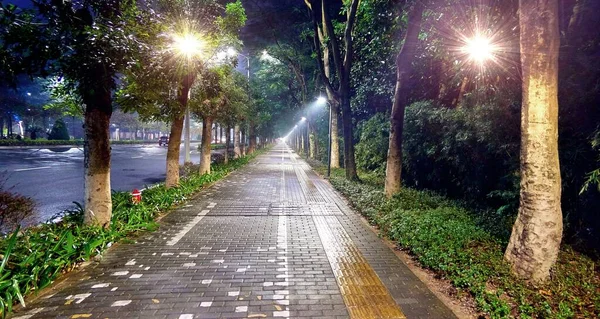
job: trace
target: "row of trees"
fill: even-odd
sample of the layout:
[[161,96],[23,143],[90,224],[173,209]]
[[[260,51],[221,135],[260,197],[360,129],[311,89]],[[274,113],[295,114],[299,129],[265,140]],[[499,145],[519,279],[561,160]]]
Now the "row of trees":
[[[142,120],[169,122],[171,131],[167,157],[167,187],[176,187],[179,182],[179,152],[186,110],[204,123],[200,173],[210,172],[210,147],[212,123],[216,120],[229,127],[235,127],[237,132],[247,125],[250,139],[248,154],[256,147],[256,129],[265,118],[247,116],[260,113],[260,97],[253,93],[248,81],[235,71],[236,59],[219,59],[220,53],[230,47],[241,47],[238,35],[246,19],[245,12],[239,0],[222,6],[217,0],[187,2],[164,0],[153,4],[127,0],[87,1],[81,3],[46,1],[32,1],[32,8],[19,8],[13,5],[2,5],[0,20],[0,67],[2,78],[15,85],[17,76],[24,74],[31,76],[52,78],[56,85],[53,93],[60,106],[82,111],[85,131],[84,157],[85,177],[85,223],[108,227],[111,219],[110,163],[109,123],[116,105],[127,112],[137,112]],[[236,155],[241,155],[240,147],[236,145]]]
[[[597,19],[583,13],[593,11],[595,5],[585,1],[560,1],[541,1],[493,1],[475,6],[471,2],[419,1],[339,1],[305,0],[306,14],[293,27],[301,29],[295,40],[275,40],[274,48],[289,47],[293,50],[269,50],[277,53],[278,60],[294,74],[294,66],[288,60],[301,63],[302,77],[280,77],[289,83],[278,91],[292,98],[309,92],[317,96],[323,90],[335,115],[332,119],[332,167],[338,166],[342,157],[347,179],[357,179],[354,145],[359,139],[355,131],[362,121],[375,115],[388,117],[390,123],[379,128],[381,133],[372,134],[388,139],[380,150],[387,152],[384,164],[386,194],[391,197],[401,189],[403,172],[425,164],[412,153],[405,159],[405,108],[415,101],[431,100],[435,102],[417,104],[422,107],[452,109],[488,105],[505,121],[513,121],[513,108],[521,113],[521,142],[512,147],[512,131],[499,144],[507,149],[492,150],[512,163],[513,148],[520,163],[505,165],[497,172],[481,171],[470,178],[484,180],[493,191],[478,193],[480,202],[517,192],[518,215],[506,251],[506,258],[519,276],[535,282],[546,280],[557,256],[563,234],[563,208],[569,211],[570,232],[583,237],[579,222],[594,222],[585,211],[592,209],[593,198],[577,197],[586,175],[598,156],[588,144],[598,126],[598,111],[593,108],[598,92],[590,82],[598,70],[589,58],[598,47],[598,39],[584,28],[585,23],[596,23]],[[489,38],[494,51],[490,60],[483,62],[470,59],[463,49],[473,37]],[[310,118],[311,133],[326,146],[328,122],[324,114]],[[434,188],[442,186],[415,178],[428,174],[411,172],[409,184]],[[588,72],[591,77],[575,79],[572,71],[576,65],[592,65]],[[295,121],[309,113],[309,101],[303,100],[295,111]],[[459,156],[446,159],[466,173],[473,171]],[[316,58],[306,63],[294,56],[308,48]],[[297,146],[313,158],[321,156],[303,141]],[[343,154],[338,146],[338,113],[342,120]],[[510,181],[515,175],[521,186],[506,182],[498,190],[500,180]],[[490,123],[514,128],[511,123],[488,119]],[[454,188],[463,189],[459,176],[453,176]],[[428,150],[419,150],[427,156],[433,156],[431,165],[435,165],[435,153],[427,154]],[[559,127],[561,131],[561,165],[559,165]],[[452,147],[465,137],[456,135]],[[303,78],[311,90],[303,91]],[[367,157],[371,160],[380,154],[369,153]],[[454,134],[459,134],[463,128],[456,126]],[[588,156],[570,157],[575,152]],[[493,130],[504,131],[504,126],[489,129]],[[561,171],[569,177],[561,181]],[[560,198],[565,190],[568,198]],[[411,130],[419,126],[411,123]],[[466,154],[475,153],[465,149]],[[498,180],[489,179],[499,175]]]

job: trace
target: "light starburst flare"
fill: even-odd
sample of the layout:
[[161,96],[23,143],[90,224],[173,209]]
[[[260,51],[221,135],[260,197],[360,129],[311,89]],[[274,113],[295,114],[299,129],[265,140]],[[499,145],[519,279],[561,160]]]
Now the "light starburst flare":
[[477,35],[472,38],[465,40],[465,45],[462,50],[474,61],[480,64],[482,64],[488,60],[493,59],[496,48],[492,43],[490,39],[481,35]]
[[173,35],[173,42],[172,46],[176,53],[188,59],[192,59],[201,55],[205,45],[199,35],[189,32],[185,32],[187,33]]

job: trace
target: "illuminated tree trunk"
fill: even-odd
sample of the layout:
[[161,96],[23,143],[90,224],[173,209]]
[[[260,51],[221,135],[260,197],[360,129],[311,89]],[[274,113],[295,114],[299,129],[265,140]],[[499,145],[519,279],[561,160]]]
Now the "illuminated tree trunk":
[[171,127],[168,144],[167,157],[167,169],[165,187],[169,188],[178,186],[180,177],[179,174],[179,163],[180,149],[181,139],[184,123],[184,118],[183,113],[181,116],[177,116],[172,120]]
[[84,205],[85,209],[84,218],[84,223],[90,225],[95,225],[107,228],[110,224],[112,212],[112,206],[110,176],[110,166],[111,152],[109,138],[109,126],[112,110],[111,91],[103,92],[98,95],[92,94],[92,96],[83,96],[85,102],[87,107],[84,116],[85,126],[84,157]]
[[239,125],[236,124],[234,127],[234,158],[239,158],[243,155],[242,154],[240,146],[240,129]]
[[531,282],[541,282],[549,278],[549,271],[556,261],[562,237],[561,180],[558,152],[558,61],[559,43],[558,0],[520,0],[520,41],[522,72],[522,91],[523,97],[521,123],[521,181],[519,210],[505,255],[515,274]]
[[408,91],[406,87],[406,82],[410,76],[412,68],[412,62],[415,56],[416,47],[421,26],[423,7],[420,2],[416,2],[415,6],[412,10],[408,18],[408,25],[403,46],[397,56],[396,61],[396,82],[390,122],[390,128],[389,145],[386,164],[385,191],[386,196],[390,197],[400,191],[401,187],[402,159],[403,128],[405,111],[408,101]]
[[211,139],[213,119],[209,117],[205,117],[203,120],[203,131],[201,144],[200,165],[199,172],[202,176],[202,174],[210,173],[211,167]]
[[309,143],[310,147],[309,156],[311,159],[315,159],[317,151],[317,147],[316,134],[314,127],[315,126],[310,126],[309,139]]
[[178,113],[173,115],[173,119],[171,125],[171,130],[169,138],[167,154],[167,162],[166,164],[167,168],[165,185],[167,189],[173,187],[178,186],[180,178],[179,173],[179,163],[180,149],[186,109],[189,96],[189,91],[194,78],[190,75],[188,75],[183,78],[178,98],[180,105],[180,109]]
[[331,121],[331,168],[340,168],[340,160],[339,153],[340,155],[339,138],[339,128],[338,121],[339,107],[338,103],[330,99],[330,105],[332,114]]
[[228,163],[230,146],[231,131],[231,127],[227,126],[225,134],[226,138],[225,147],[226,145],[225,150],[224,163],[226,164]]

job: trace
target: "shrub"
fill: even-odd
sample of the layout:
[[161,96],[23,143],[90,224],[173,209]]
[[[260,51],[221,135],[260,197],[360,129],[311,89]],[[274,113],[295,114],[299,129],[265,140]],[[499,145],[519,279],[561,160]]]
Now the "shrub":
[[4,181],[0,181],[0,233],[11,233],[23,220],[32,215],[35,207],[35,203],[31,198],[12,192],[11,190],[4,187]]
[[356,146],[356,159],[357,167],[365,171],[370,171],[381,175],[385,174],[385,170],[389,140],[389,119],[387,115],[382,113],[378,113],[369,119],[361,123],[359,127],[360,139]]
[[49,141],[50,140],[69,140],[70,138],[67,127],[62,119],[57,119],[55,122],[53,127],[51,131],[48,136]]
[[518,183],[519,156],[520,134],[519,126],[520,120],[518,108],[504,108],[496,105],[468,107],[453,109],[439,108],[428,102],[417,102],[407,107],[404,131],[404,171],[403,178],[406,183],[417,187],[436,190],[456,198],[464,198],[488,201],[488,204],[499,207],[516,203],[518,199],[518,192],[514,190]]
[[332,171],[331,184],[349,199],[349,203],[362,214],[386,236],[397,243],[399,247],[413,255],[422,266],[431,270],[439,277],[446,279],[456,288],[458,293],[467,293],[473,297],[479,309],[486,314],[485,318],[599,318],[600,312],[600,274],[594,261],[565,247],[561,250],[550,281],[541,286],[530,286],[512,276],[508,265],[503,258],[505,243],[486,228],[488,224],[479,222],[481,212],[464,208],[460,204],[433,193],[406,188],[389,200],[384,197],[381,186],[368,185],[346,180],[340,169]]

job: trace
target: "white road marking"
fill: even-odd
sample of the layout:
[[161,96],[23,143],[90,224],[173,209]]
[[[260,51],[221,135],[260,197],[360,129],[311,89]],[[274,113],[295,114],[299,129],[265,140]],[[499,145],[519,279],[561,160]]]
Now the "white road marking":
[[39,167],[29,168],[19,169],[15,169],[14,172],[20,172],[25,171],[38,170],[52,168],[48,166],[44,166],[46,167]]
[[134,156],[130,158],[135,159],[143,158],[143,156]]
[[78,304],[85,300],[87,298],[93,294],[90,293],[86,293],[84,294],[70,295],[64,299],[69,300],[76,300],[75,303]]
[[94,289],[101,288],[105,288],[109,286],[111,284],[109,283],[104,283],[100,284],[97,284],[92,286],[91,288]]
[[192,314],[183,314],[179,316],[179,319],[194,319],[194,315]]
[[198,224],[209,211],[210,210],[203,210],[189,223],[176,235],[168,241],[166,245],[169,246],[173,246],[179,242],[192,228]]
[[128,305],[133,301],[131,300],[120,300],[118,301],[114,301],[116,302],[112,303],[111,307],[119,307]]
[[212,303],[213,302],[201,302],[200,307],[211,307]]

